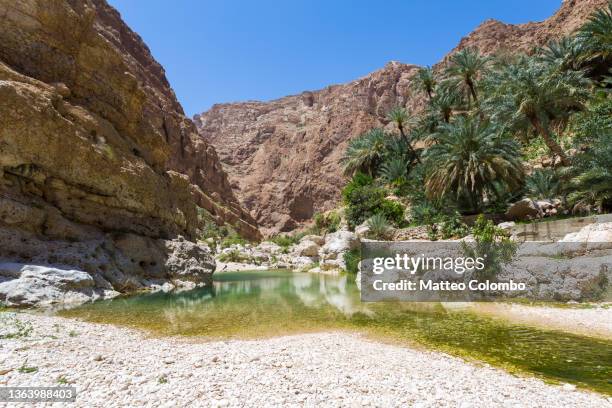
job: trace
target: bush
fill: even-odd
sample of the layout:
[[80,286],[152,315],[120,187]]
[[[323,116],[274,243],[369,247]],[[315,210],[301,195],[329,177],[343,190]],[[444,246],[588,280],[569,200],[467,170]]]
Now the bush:
[[374,179],[370,176],[363,173],[356,173],[342,191],[342,195],[345,203],[349,203],[355,191],[367,186],[373,185]]
[[385,195],[384,190],[374,185],[366,185],[356,188],[350,188],[350,192],[346,196],[346,202],[348,206],[346,210],[346,216],[349,228],[353,229],[358,225],[362,223],[376,213],[384,199]]
[[384,240],[389,238],[391,228],[386,218],[383,214],[379,213],[374,215],[368,219],[367,224],[369,228],[368,237],[375,239]]
[[404,223],[404,207],[399,203],[395,201],[384,199],[380,204],[380,208],[379,213],[383,215],[385,219],[389,221],[397,227],[401,227]]
[[345,252],[343,257],[346,267],[346,271],[351,274],[356,274],[359,270],[358,266],[361,258],[361,252],[360,248],[356,248],[349,251]]
[[469,233],[469,229],[466,224],[464,224],[458,212],[456,212],[449,215],[445,215],[440,218],[439,225],[440,223],[439,232],[442,239],[460,238],[465,236]]
[[462,248],[465,256],[475,258],[481,257],[486,259],[484,268],[480,270],[475,269],[473,272],[465,275],[465,280],[475,279],[479,280],[490,279],[494,279],[497,274],[501,269],[502,265],[510,262],[515,255],[517,250],[517,244],[510,239],[506,231],[496,226],[491,220],[487,220],[482,214],[477,219],[472,229],[472,233],[475,241],[472,245],[462,241]]
[[538,199],[542,199],[555,198],[560,194],[561,184],[558,176],[554,170],[550,169],[537,169],[527,178],[525,188],[526,186],[527,193],[531,198]]
[[314,218],[315,226],[319,233],[332,233],[337,231],[340,225],[341,221],[341,217],[335,212],[333,211],[326,214],[322,213],[315,213]]
[[355,227],[376,214],[382,214],[385,218],[396,226],[400,226],[404,221],[404,208],[398,203],[385,199],[386,191],[382,188],[374,184],[372,178],[361,174],[356,174],[343,190],[342,194],[345,202],[347,204],[346,217],[350,229],[354,229]]
[[297,244],[306,234],[305,230],[301,232],[297,232],[293,234],[280,234],[272,237],[268,240],[278,245],[284,249],[288,249],[291,246]]
[[249,241],[243,238],[236,234],[234,235],[235,234],[232,235],[222,239],[219,245],[222,248],[227,248],[233,245],[241,245],[243,246],[249,243]]
[[255,259],[250,256],[239,251],[234,249],[224,253],[220,254],[217,259],[221,262],[249,263],[258,264],[259,262]]
[[437,207],[430,203],[425,201],[415,205],[411,209],[411,213],[410,218],[412,223],[416,225],[432,225],[439,216],[441,212]]

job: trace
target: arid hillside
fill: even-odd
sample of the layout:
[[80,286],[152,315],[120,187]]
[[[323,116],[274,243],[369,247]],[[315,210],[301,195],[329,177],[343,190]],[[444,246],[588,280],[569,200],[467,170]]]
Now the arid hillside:
[[[423,99],[412,90],[411,80],[418,67],[391,61],[383,68],[351,83],[330,86],[319,91],[308,91],[269,102],[247,102],[214,105],[211,109],[194,118],[200,134],[215,147],[238,197],[267,234],[290,230],[312,217],[314,212],[327,210],[336,206],[344,180],[339,162],[349,140],[371,127],[387,125],[386,114],[391,107],[401,105],[417,111],[422,105]],[[492,20],[486,21],[465,37],[449,55],[466,47],[475,47],[487,55],[508,50],[529,52],[532,48],[574,31],[595,8],[605,5],[607,0],[566,0],[552,17],[542,22],[514,25]]]
[[235,198],[214,149],[198,134],[192,121],[186,117],[166,79],[163,68],[153,59],[147,46],[121,19],[118,13],[103,0],[74,1],[0,0],[0,188],[0,261],[63,265],[93,273],[100,288],[110,285],[119,290],[144,284],[140,279],[163,278],[169,242],[180,235],[194,241],[198,224],[198,205],[212,213],[220,223],[230,223],[245,236],[257,238],[259,233],[252,220]]

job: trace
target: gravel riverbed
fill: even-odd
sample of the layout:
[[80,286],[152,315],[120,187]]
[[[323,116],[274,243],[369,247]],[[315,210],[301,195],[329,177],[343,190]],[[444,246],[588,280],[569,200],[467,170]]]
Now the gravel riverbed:
[[335,406],[492,407],[612,407],[612,399],[596,393],[578,390],[569,385],[551,385],[532,377],[516,376],[484,364],[473,363],[441,353],[379,343],[354,334],[335,332],[307,334],[256,340],[207,341],[185,338],[152,338],[136,330],[38,314],[18,313],[13,319],[2,313],[2,329],[5,334],[20,327],[22,336],[0,340],[0,386],[49,386],[67,382],[77,388],[77,402],[68,406],[91,407],[134,406],[167,407],[198,406]]

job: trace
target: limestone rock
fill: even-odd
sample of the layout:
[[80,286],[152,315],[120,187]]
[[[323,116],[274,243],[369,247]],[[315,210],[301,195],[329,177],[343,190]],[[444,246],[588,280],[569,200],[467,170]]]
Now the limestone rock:
[[281,253],[282,249],[280,246],[273,242],[269,241],[263,241],[257,247],[260,251],[270,253],[268,254],[275,255]]
[[309,234],[310,235],[306,235],[299,241],[311,241],[315,243],[320,246],[324,245],[325,241],[325,238],[321,236],[317,235]]
[[350,250],[358,248],[360,244],[359,238],[352,232],[345,230],[341,230],[327,235],[325,244],[319,249],[320,268],[324,270],[331,269],[335,269],[346,270],[346,265],[344,259],[344,254]]
[[366,238],[368,234],[370,229],[367,223],[368,222],[365,222],[359,225],[360,226],[355,227],[355,233],[360,239],[365,238]]
[[238,203],[213,147],[198,134],[192,121],[186,118],[161,68],[139,36],[123,23],[118,12],[102,0],[13,1],[0,0],[0,106],[0,260],[35,265],[55,265],[89,273],[99,288],[124,291],[145,286],[148,280],[168,279],[166,242],[180,235],[191,241],[195,238],[198,225],[198,207],[207,210],[218,224],[228,223],[245,236],[256,239],[260,236],[253,219]]
[[302,240],[293,248],[292,253],[298,256],[311,257],[317,257],[320,247],[316,242],[308,240]]
[[168,257],[165,263],[165,267],[171,279],[183,282],[187,281],[199,284],[212,285],[212,276],[215,270],[215,262],[208,247],[191,242],[179,237],[178,239],[164,242],[168,252]]
[[597,249],[612,249],[612,222],[607,222],[603,223],[596,223],[585,226],[579,232],[567,234],[560,242],[565,243],[581,243],[586,245],[586,249],[590,250]]
[[530,220],[542,217],[543,213],[534,201],[528,198],[526,198],[512,204],[508,209],[505,215],[509,219],[516,220],[514,221],[523,220]]
[[0,263],[0,301],[9,306],[35,306],[61,304],[65,305],[82,303],[92,300],[114,297],[120,293],[115,291],[96,288],[94,279],[87,272],[47,266],[41,266],[16,263]]

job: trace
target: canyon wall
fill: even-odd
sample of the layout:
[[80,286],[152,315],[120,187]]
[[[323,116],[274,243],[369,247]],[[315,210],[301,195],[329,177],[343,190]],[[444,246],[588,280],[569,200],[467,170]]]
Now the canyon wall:
[[[391,61],[382,69],[350,83],[332,86],[316,91],[309,91],[268,102],[251,102],[218,104],[194,118],[200,134],[215,147],[238,197],[267,234],[294,229],[302,222],[311,218],[314,212],[334,208],[338,203],[340,191],[345,182],[339,162],[349,140],[372,127],[388,125],[385,115],[392,106],[402,105],[414,112],[423,107],[423,98],[412,90],[411,80],[418,67]],[[466,47],[475,47],[485,54],[519,50],[528,52],[535,47],[572,32],[581,25],[592,11],[607,4],[607,0],[565,0],[555,14],[543,22],[514,25],[492,20],[486,21],[467,36],[436,66],[439,67],[453,53]]]
[[160,66],[140,38],[124,24],[117,12],[102,0],[0,0],[0,259],[4,261],[63,265],[94,273],[98,285],[122,289],[141,286],[143,280],[152,277],[164,278],[168,268],[165,262],[176,245],[166,244],[180,235],[189,240],[195,239],[198,222],[198,206],[208,210],[221,223],[229,223],[248,238],[260,237],[255,222],[240,206],[232,191],[214,148],[198,134],[192,121],[186,118]]

